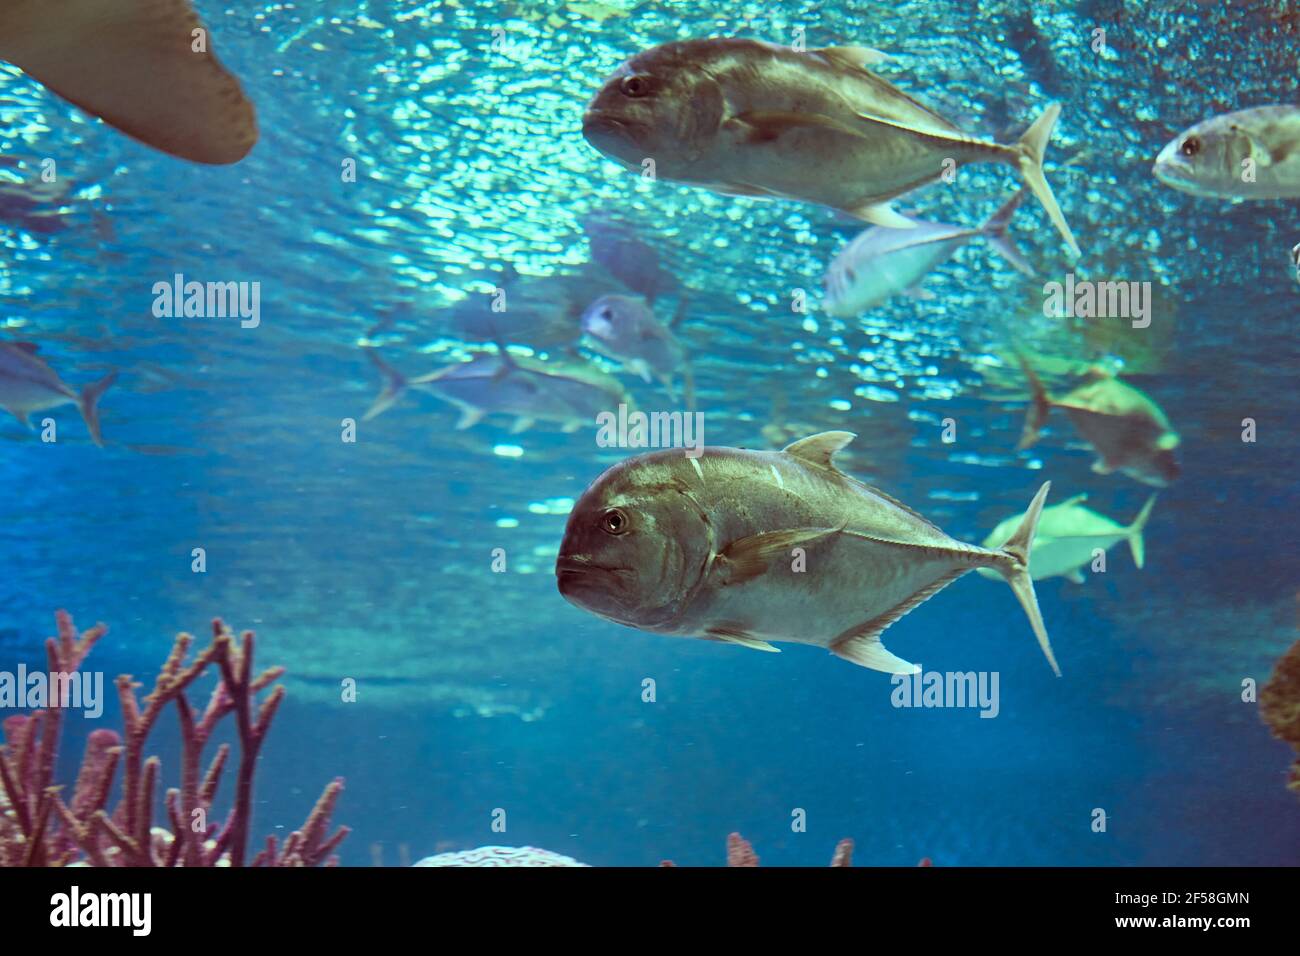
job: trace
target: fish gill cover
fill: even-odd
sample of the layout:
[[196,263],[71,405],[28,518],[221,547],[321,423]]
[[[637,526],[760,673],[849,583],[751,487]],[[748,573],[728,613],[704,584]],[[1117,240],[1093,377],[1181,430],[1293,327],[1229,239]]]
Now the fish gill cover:
[[[861,860],[884,863],[1294,863],[1298,815],[1282,785],[1285,749],[1261,732],[1253,694],[1292,635],[1295,575],[1296,199],[1216,198],[1188,186],[1224,141],[1261,176],[1290,175],[1296,122],[1252,113],[1188,134],[1197,124],[1266,105],[1296,105],[1300,16],[1289,2],[866,3],[330,2],[202,4],[202,76],[191,61],[107,38],[103,61],[151,65],[94,91],[68,86],[65,61],[25,44],[33,3],[10,3],[0,19],[0,303],[0,503],[0,670],[34,663],[53,608],[111,624],[95,666],[145,674],[167,653],[166,637],[220,613],[286,666],[287,699],[267,748],[256,830],[302,821],[323,780],[345,775],[343,863],[391,862],[487,845],[540,846],[595,864],[715,861],[720,835],[740,829],[775,863],[820,862],[837,838],[853,837]],[[999,676],[996,720],[957,708],[899,704],[914,685],[775,638],[755,619],[712,621],[711,642],[675,640],[623,627],[565,603],[553,574],[570,515],[602,471],[642,451],[618,423],[637,411],[702,415],[704,443],[772,452],[820,432],[853,432],[833,467],[879,491],[872,514],[976,543],[1052,481],[1050,505],[1086,492],[1089,509],[1123,524],[1163,485],[1145,533],[1144,569],[1107,536],[1077,582],[1058,575],[1032,586],[1064,676],[1044,666],[1022,609],[1003,584],[967,575],[888,630],[889,651],[924,673]],[[762,40],[830,82],[886,83],[914,98],[856,99],[861,129],[761,103],[733,128],[724,157],[760,155],[739,177],[687,182],[606,156],[584,113],[625,60],[666,43],[714,38]],[[918,220],[977,230],[1024,184],[1034,191],[1012,215],[1007,237],[1037,276],[1022,275],[978,235],[952,249],[864,262],[889,295],[860,315],[833,317],[821,306],[826,268],[864,228],[822,189],[869,141],[934,170],[932,186],[895,193],[864,173],[861,216],[883,204]],[[638,296],[687,358],[671,377],[582,333],[587,307],[605,295]],[[844,516],[788,543],[811,561],[859,528]],[[906,566],[899,608],[948,584],[952,570]],[[1082,254],[1073,256],[1031,179],[1036,161]],[[1026,166],[1015,146],[1055,102],[1061,115]],[[188,98],[180,113],[137,111],[170,86]],[[767,538],[720,557],[772,560]],[[886,136],[877,118],[888,108],[912,125]],[[761,157],[812,155],[791,174]],[[865,567],[899,569],[873,552]]]

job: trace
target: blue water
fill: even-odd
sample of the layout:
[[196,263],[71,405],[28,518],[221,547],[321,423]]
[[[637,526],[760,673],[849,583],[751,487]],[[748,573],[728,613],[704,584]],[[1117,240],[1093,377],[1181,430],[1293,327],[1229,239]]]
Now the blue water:
[[[76,388],[116,367],[122,376],[102,402],[105,449],[93,447],[71,405],[55,410],[57,444],[0,416],[0,668],[37,663],[56,608],[111,626],[89,665],[149,682],[178,630],[203,634],[214,615],[259,634],[259,662],[286,666],[288,695],[260,762],[254,836],[297,826],[329,778],[348,780],[335,819],[354,828],[339,854],[346,865],[387,864],[484,844],[537,845],[597,865],[720,864],[728,832],[743,832],[767,864],[824,864],[840,837],[853,837],[859,864],[1293,864],[1300,861],[1300,806],[1283,785],[1290,749],[1270,738],[1241,682],[1264,679],[1295,634],[1296,313],[1300,292],[1287,252],[1300,238],[1295,203],[1201,200],[1164,188],[1149,175],[1154,154],[1180,130],[1216,112],[1296,99],[1297,20],[1285,3],[1243,4],[1230,15],[1196,3],[1056,3],[1031,17],[1017,3],[739,4],[722,11],[692,3],[328,3],[200,5],[221,56],[257,104],[263,139],[248,159],[232,168],[197,167],[148,151],[0,65],[0,158],[28,173],[53,156],[72,191],[47,219],[11,207],[0,225],[0,322],[6,337],[32,342]],[[1139,573],[1121,546],[1085,585],[1045,579],[1037,593],[1064,675],[1053,677],[1007,587],[968,575],[889,630],[889,648],[931,670],[1000,672],[1001,714],[893,708],[889,678],[797,644],[776,655],[637,632],[585,614],[559,597],[551,570],[571,499],[623,452],[543,424],[516,436],[502,417],[457,432],[455,409],[428,396],[408,396],[344,444],[339,422],[361,416],[380,386],[362,345],[411,372],[433,371],[467,354],[447,318],[456,299],[483,291],[507,262],[528,277],[592,276],[582,215],[615,215],[656,246],[693,296],[682,337],[692,354],[709,444],[766,447],[764,425],[858,433],[844,467],[910,504],[957,538],[978,541],[1050,477],[1055,501],[1085,490],[1097,510],[1127,521],[1150,490],[1125,477],[1092,475],[1090,453],[1059,412],[1034,450],[1015,453],[1026,393],[1017,374],[992,369],[1015,341],[1084,362],[1116,354],[1182,433],[1183,479],[1159,495]],[[897,54],[888,77],[975,134],[1008,141],[1054,98],[1064,104],[1047,171],[1094,275],[1152,282],[1161,291],[1148,334],[1068,333],[1041,313],[1042,291],[974,244],[927,281],[933,300],[897,298],[858,321],[791,313],[791,289],[816,289],[827,261],[861,225],[810,205],[727,197],[626,174],[582,141],[580,113],[605,76],[632,52],[676,38],[735,34],[784,42],[802,25],[812,46],[857,42]],[[154,318],[152,286],[178,273],[201,280],[261,282],[262,320]],[[1014,175],[1000,166],[965,168],[960,191],[919,192],[904,207],[925,218],[977,223],[999,203]],[[1051,226],[1036,206],[1017,215],[1016,239],[1046,277],[1069,270]],[[60,764],[69,780],[86,731],[119,723],[111,705],[100,723],[74,719]],[[155,735],[169,786],[175,778],[174,718]],[[660,390],[622,374],[643,408],[675,408]],[[1087,38],[1104,25],[1111,53],[1094,55]],[[492,573],[492,549],[505,548],[510,570]],[[344,678],[358,681],[357,702],[339,700]],[[207,573],[190,571],[196,547],[207,549]],[[356,159],[358,182],[340,181],[343,160]],[[1245,417],[1258,421],[1258,441],[1241,442]],[[945,445],[940,422],[951,417],[960,437]],[[642,702],[643,679],[656,681],[657,701]]]

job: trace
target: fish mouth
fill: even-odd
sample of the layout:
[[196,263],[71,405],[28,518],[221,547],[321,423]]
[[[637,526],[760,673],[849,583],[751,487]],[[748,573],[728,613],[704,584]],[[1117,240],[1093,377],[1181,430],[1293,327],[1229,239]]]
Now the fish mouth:
[[621,153],[635,147],[637,131],[642,128],[641,124],[599,109],[589,109],[584,113],[582,125],[583,136],[591,145],[601,152],[623,160]]
[[[607,595],[611,592],[621,592],[621,579],[630,569],[619,567],[607,567],[593,564],[585,557],[562,556],[557,559],[555,569],[557,588],[567,599],[578,602],[579,606],[589,607],[592,595]],[[582,599],[583,594],[587,596],[587,600]]]

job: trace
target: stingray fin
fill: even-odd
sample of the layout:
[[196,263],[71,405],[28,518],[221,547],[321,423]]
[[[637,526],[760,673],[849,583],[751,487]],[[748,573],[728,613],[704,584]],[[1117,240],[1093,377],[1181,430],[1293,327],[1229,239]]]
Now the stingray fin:
[[6,0],[0,37],[0,57],[11,61],[56,94],[147,145],[174,156],[200,163],[227,164],[241,160],[259,139],[255,111],[236,78],[211,53],[211,36],[187,0],[64,0],[56,5],[34,0]]

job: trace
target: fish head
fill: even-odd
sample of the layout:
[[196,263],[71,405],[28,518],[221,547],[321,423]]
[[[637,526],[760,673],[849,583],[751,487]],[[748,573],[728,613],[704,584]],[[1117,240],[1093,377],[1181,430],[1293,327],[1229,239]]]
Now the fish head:
[[829,315],[845,318],[856,316],[863,309],[856,307],[854,291],[859,279],[854,264],[839,256],[829,266],[823,278],[823,307]]
[[1206,197],[1230,197],[1246,195],[1249,185],[1242,179],[1243,162],[1254,154],[1254,144],[1244,128],[1230,116],[1219,116],[1198,124],[1180,134],[1161,150],[1152,170],[1155,177],[1167,186],[1191,194]]
[[612,345],[635,329],[642,322],[648,309],[643,301],[630,296],[613,294],[602,296],[591,303],[583,313],[580,321],[583,332],[600,342]]
[[689,43],[671,43],[652,48],[626,61],[610,76],[588,106],[583,118],[583,135],[592,146],[606,156],[630,168],[641,170],[646,159],[653,159],[658,167],[672,168],[697,158],[704,144],[716,137],[724,116],[725,100],[721,87]]
[[679,449],[638,456],[607,469],[583,494],[570,514],[556,563],[557,587],[566,600],[588,612],[619,623],[648,630],[659,629],[678,615],[694,594],[712,552],[712,539],[707,514],[673,471],[687,462]]

